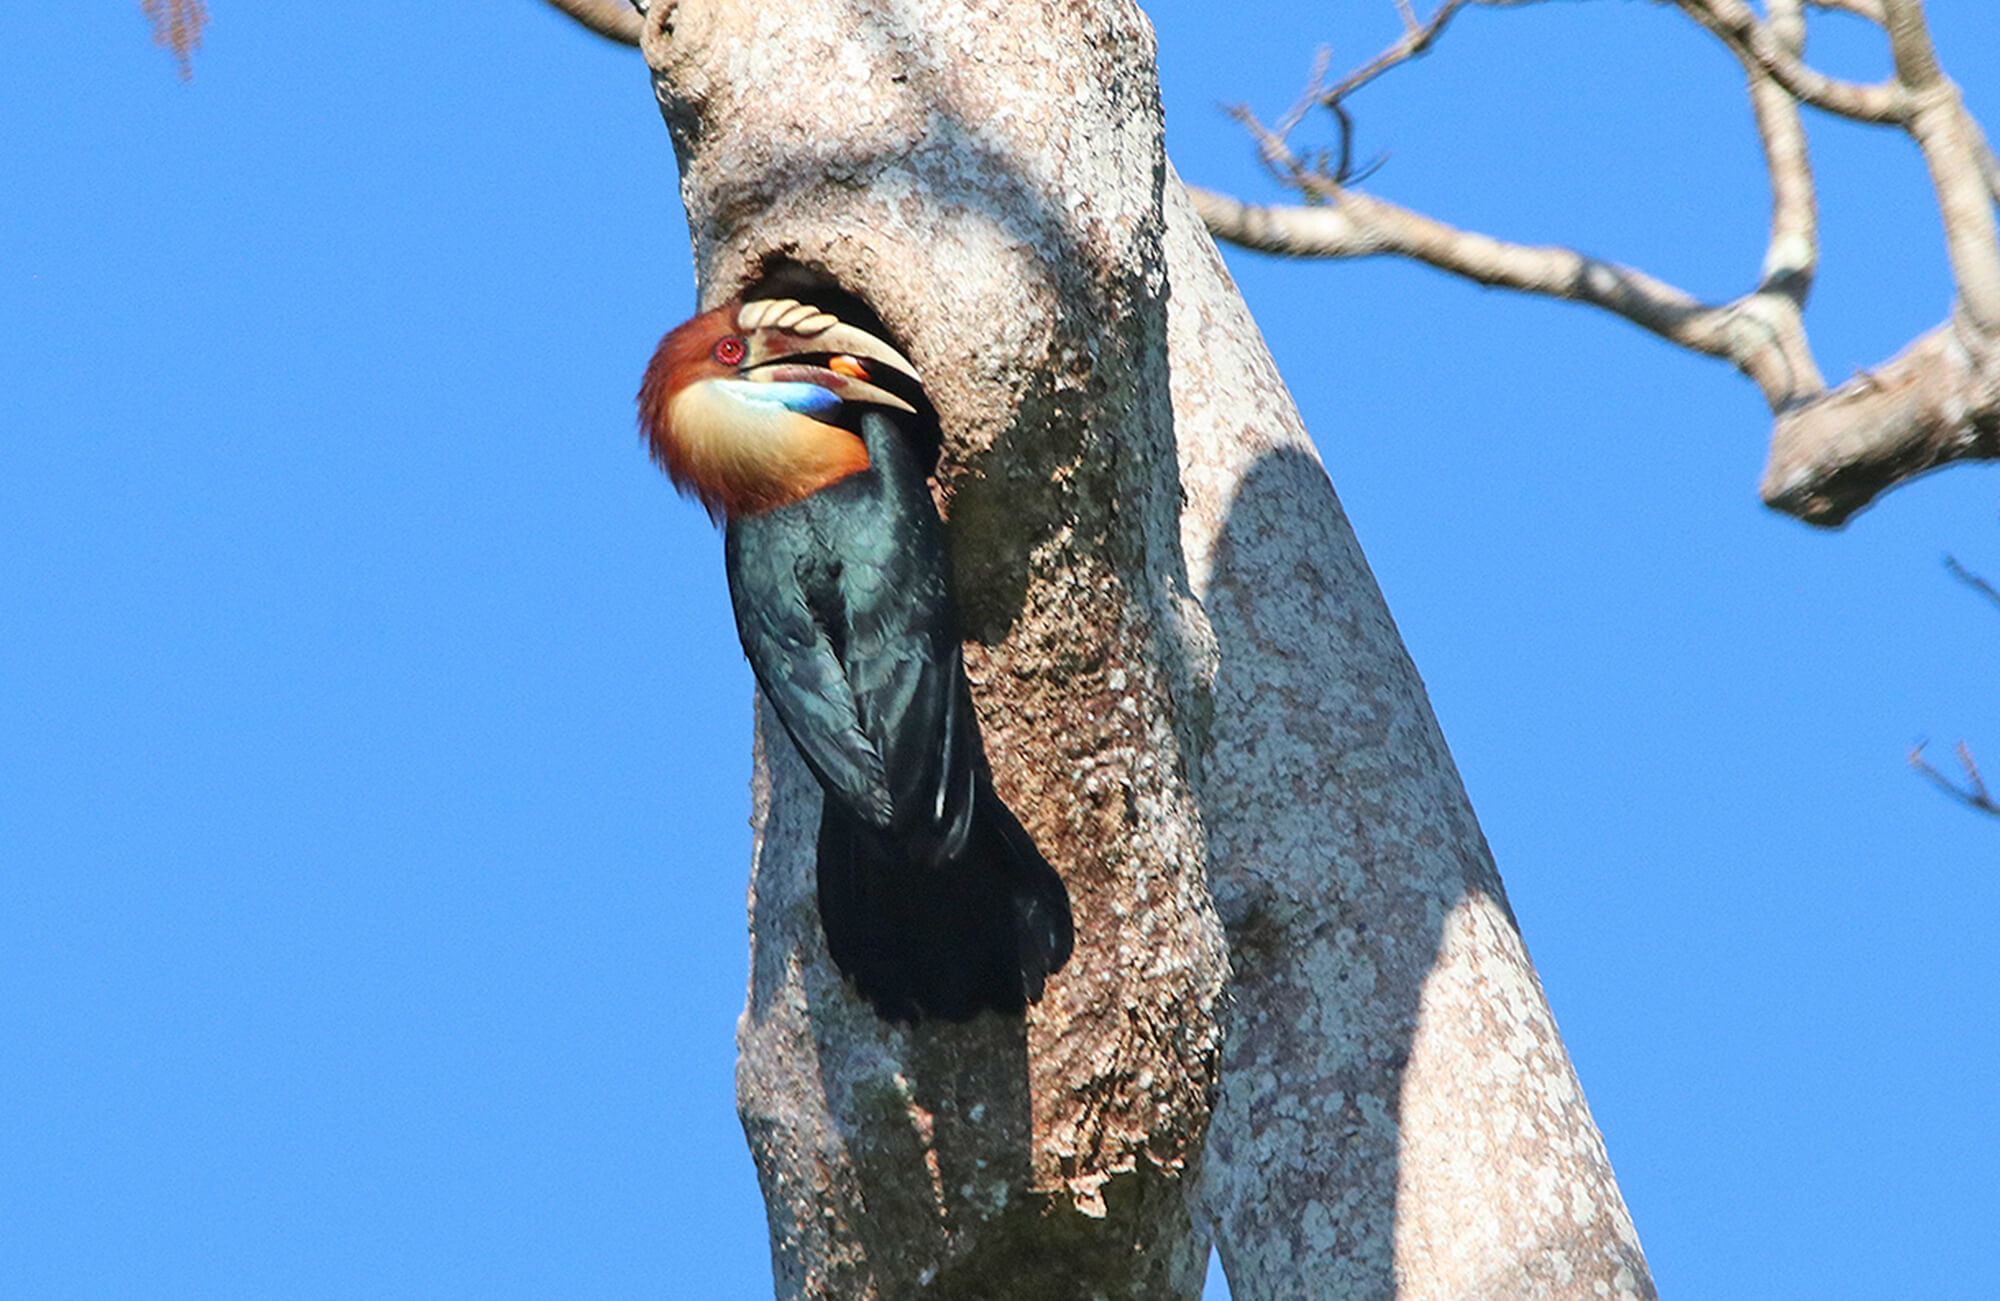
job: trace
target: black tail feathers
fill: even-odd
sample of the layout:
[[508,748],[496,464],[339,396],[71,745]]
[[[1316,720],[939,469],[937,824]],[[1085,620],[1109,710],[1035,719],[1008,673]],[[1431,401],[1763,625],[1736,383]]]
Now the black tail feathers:
[[892,1020],[942,1019],[962,1022],[985,1010],[1017,1014],[1042,996],[1046,978],[1061,969],[1073,950],[1073,927],[1067,891],[1020,823],[992,789],[982,781],[972,831],[962,853],[938,863],[916,861],[894,838],[861,822],[831,798],[824,802],[818,845],[818,900],[832,961],[882,1016]]

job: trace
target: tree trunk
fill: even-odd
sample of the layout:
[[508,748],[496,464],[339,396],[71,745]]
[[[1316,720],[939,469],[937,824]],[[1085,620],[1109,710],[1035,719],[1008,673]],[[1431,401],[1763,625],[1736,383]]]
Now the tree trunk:
[[1236,1301],[1294,1298],[1623,1298],[1655,1295],[1637,1238],[1488,851],[1417,675],[1289,395],[1193,207],[1177,188],[1169,203],[1170,355],[1183,480],[1183,554],[1218,648],[1211,717],[1196,765],[1213,895],[1226,929],[1233,974],[1222,1092],[1212,1121],[1203,1194]]
[[1263,344],[1164,157],[1150,26],[1121,0],[804,0],[782,7],[656,0],[644,44],[678,154],[704,305],[727,299],[778,261],[803,265],[868,298],[924,375],[948,438],[942,476],[969,640],[968,664],[999,787],[1070,885],[1078,950],[1025,1024],[988,1016],[970,1025],[888,1026],[847,992],[825,956],[810,880],[819,792],[769,713],[759,712],[750,993],[740,1029],[739,1105],[767,1201],[780,1297],[1197,1297],[1213,1221],[1237,1298],[1651,1295],[1636,1238],[1424,693]]

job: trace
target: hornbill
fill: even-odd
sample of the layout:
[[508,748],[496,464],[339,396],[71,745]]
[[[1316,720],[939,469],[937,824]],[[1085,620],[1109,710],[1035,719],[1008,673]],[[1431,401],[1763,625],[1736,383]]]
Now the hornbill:
[[940,446],[937,417],[912,364],[881,337],[871,312],[846,294],[736,300],[686,321],[662,339],[638,393],[639,420],[654,456],[677,486],[724,523],[725,568],[741,643],[763,693],[825,793],[817,844],[817,897],[828,950],[837,967],[884,1018],[966,1020],[985,1009],[1018,1014],[1071,955],[1074,930],[1065,886],[994,788],[966,680],[947,541],[927,482]]

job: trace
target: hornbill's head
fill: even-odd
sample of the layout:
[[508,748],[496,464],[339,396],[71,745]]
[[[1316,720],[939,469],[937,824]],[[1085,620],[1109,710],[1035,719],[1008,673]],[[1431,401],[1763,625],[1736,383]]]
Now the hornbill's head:
[[648,368],[639,395],[639,419],[654,456],[682,491],[697,498],[717,517],[755,514],[796,501],[868,466],[866,447],[854,431],[861,410],[881,407],[935,423],[913,365],[880,337],[807,303],[785,297],[732,302],[692,318],[664,336]]

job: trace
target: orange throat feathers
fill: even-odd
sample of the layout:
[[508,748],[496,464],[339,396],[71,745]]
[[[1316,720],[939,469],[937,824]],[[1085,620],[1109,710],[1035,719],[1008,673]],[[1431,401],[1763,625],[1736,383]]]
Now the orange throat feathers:
[[789,409],[776,400],[758,400],[764,383],[736,378],[734,370],[713,360],[712,349],[729,335],[734,313],[726,307],[693,319],[665,337],[648,370],[640,395],[641,422],[655,457],[681,491],[698,499],[716,518],[754,515],[795,502],[861,470],[870,464],[864,443],[852,432]]
[[732,517],[758,514],[802,499],[870,465],[864,443],[854,434],[771,403],[746,401],[721,382],[707,381],[686,385],[668,399],[664,438],[655,435],[654,448],[676,485],[700,500],[713,513]]

